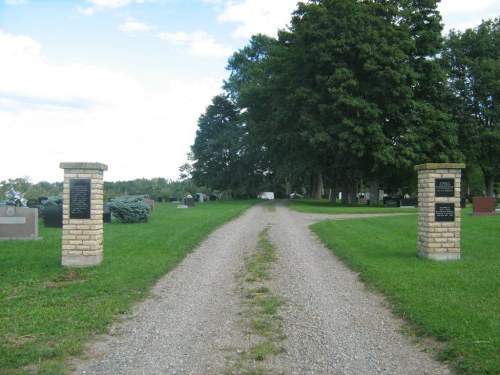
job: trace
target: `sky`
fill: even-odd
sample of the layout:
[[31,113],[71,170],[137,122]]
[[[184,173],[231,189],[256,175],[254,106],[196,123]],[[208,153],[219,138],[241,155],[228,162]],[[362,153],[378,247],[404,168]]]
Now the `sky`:
[[[221,93],[223,81],[228,78],[227,61],[232,54],[247,45],[251,36],[260,33],[276,37],[278,29],[286,29],[297,0],[0,0],[0,181],[27,177],[33,184],[41,181],[58,182],[63,180],[63,170],[58,166],[62,162],[99,162],[109,166],[103,177],[106,182],[159,177],[174,180],[179,178],[179,166],[185,163],[196,134],[198,119],[215,96]],[[500,16],[500,0],[442,0],[439,6],[446,32],[451,29],[462,30],[479,25],[482,20]]]

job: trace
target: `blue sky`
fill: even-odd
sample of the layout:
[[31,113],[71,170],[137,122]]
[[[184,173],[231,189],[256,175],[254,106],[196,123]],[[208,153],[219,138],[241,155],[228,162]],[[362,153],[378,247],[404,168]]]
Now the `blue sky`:
[[[220,93],[223,80],[227,77],[227,60],[233,52],[247,45],[251,34],[262,33],[276,37],[276,31],[286,26],[295,7],[296,0],[0,0],[0,181],[10,178],[28,177],[33,181],[61,181],[64,173],[59,167],[60,162],[99,162],[109,165],[104,180],[111,181],[159,177],[177,179],[179,166],[185,162],[196,132],[198,118],[210,104],[212,97]],[[439,6],[446,30],[453,28],[461,30],[479,25],[481,20],[500,16],[500,0],[443,0]]]

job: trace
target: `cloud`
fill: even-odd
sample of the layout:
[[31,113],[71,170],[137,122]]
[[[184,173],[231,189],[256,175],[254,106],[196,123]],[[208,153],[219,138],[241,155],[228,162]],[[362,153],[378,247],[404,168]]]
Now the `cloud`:
[[27,0],[5,0],[5,4],[8,5],[14,5],[12,6],[26,4],[27,2]]
[[191,56],[200,57],[229,57],[233,51],[233,49],[227,46],[217,43],[213,37],[204,32],[199,31],[191,33],[180,32],[170,33],[164,32],[157,34],[157,37],[162,40],[174,45],[185,47]]
[[119,30],[127,34],[132,35],[142,32],[146,32],[154,29],[157,28],[156,26],[148,25],[144,23],[139,22],[132,18],[128,18],[127,21],[119,26]]
[[258,33],[266,34],[270,36],[276,36],[278,29],[283,29],[290,21],[292,12],[296,9],[297,0],[281,0],[277,1],[261,0],[244,0],[239,2],[231,1],[226,2],[225,8],[217,19],[222,22],[233,22],[242,24],[237,28],[233,34],[233,38],[248,38]]
[[499,16],[499,9],[498,0],[477,0],[473,1],[467,0],[443,0],[438,4],[438,8],[442,16],[445,27],[445,32],[451,29],[462,30],[478,26],[481,22],[481,20],[492,19]]
[[0,160],[4,160],[0,173],[0,180],[28,176],[34,181],[61,181],[63,173],[58,164],[65,161],[96,161],[108,164],[109,170],[105,175],[105,180],[110,181],[160,177],[175,179],[179,176],[178,167],[186,161],[186,155],[194,139],[199,115],[205,111],[213,96],[220,92],[220,80],[208,77],[200,80],[171,80],[153,90],[140,84],[133,76],[101,67],[81,64],[55,65],[42,55],[43,48],[38,42],[26,36],[6,34],[0,31],[0,120],[3,144],[0,150]]
[[90,16],[97,12],[109,9],[116,9],[124,7],[134,2],[141,4],[147,2],[155,2],[160,0],[88,0],[86,1],[92,5],[88,7],[78,7],[78,9],[82,14]]

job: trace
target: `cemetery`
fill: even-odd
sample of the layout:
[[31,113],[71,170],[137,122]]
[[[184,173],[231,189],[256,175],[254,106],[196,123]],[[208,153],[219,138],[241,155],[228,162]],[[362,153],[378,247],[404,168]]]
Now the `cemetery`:
[[[41,293],[34,290],[38,298],[58,298],[57,294],[70,286],[79,294],[83,294],[96,283],[108,283],[107,273],[126,274],[137,274],[141,262],[152,256],[157,259],[153,268],[149,272],[160,275],[175,267],[180,258],[164,259],[164,253],[158,249],[176,247],[180,244],[186,253],[217,226],[259,201],[209,201],[195,203],[187,194],[180,202],[189,205],[189,210],[176,210],[179,201],[165,202],[155,202],[154,211],[150,210],[150,201],[143,196],[124,198],[148,214],[149,220],[137,220],[136,224],[124,224],[127,220],[119,214],[120,199],[112,199],[107,205],[114,218],[103,227],[104,250],[97,269],[84,262],[84,267],[78,266],[72,261],[61,263],[61,251],[64,239],[61,226],[50,224],[58,214],[52,214],[50,210],[61,205],[49,205],[45,220],[39,219],[37,227],[36,241],[26,241],[4,240],[0,243],[1,248],[0,257],[3,263],[9,259],[15,263],[4,274],[17,285],[25,277],[19,266],[28,267],[32,279],[45,286],[45,291]],[[328,246],[356,270],[359,266],[403,270],[407,267],[417,268],[422,275],[431,272],[432,276],[425,276],[421,281],[429,277],[437,279],[456,272],[461,272],[460,293],[464,293],[464,285],[468,285],[476,308],[481,303],[489,304],[494,295],[481,291],[481,302],[477,301],[478,293],[474,286],[481,280],[491,279],[495,261],[490,261],[491,256],[498,257],[494,250],[498,245],[497,230],[500,224],[500,215],[476,215],[473,211],[478,210],[470,205],[462,212],[458,211],[459,201],[454,198],[453,223],[461,225],[461,247],[457,258],[444,257],[448,259],[459,259],[442,274],[422,260],[416,265],[412,259],[418,254],[417,243],[412,234],[416,229],[415,216],[420,209],[406,205],[393,205],[369,206],[361,204],[354,206],[333,205],[329,200],[301,199],[291,199],[286,203],[291,209],[306,212],[341,213],[407,213],[411,216],[372,219],[379,233],[376,237],[362,225],[363,221],[327,222],[316,224],[312,228]],[[152,281],[131,281],[130,285],[116,284],[116,295],[109,301],[110,295],[103,295],[102,307],[98,307],[100,318],[93,329],[104,330],[116,312],[141,299],[141,294],[130,293],[131,289],[146,292]],[[334,240],[329,234],[333,227],[337,239],[340,232],[347,236],[356,231],[357,240],[351,245],[363,250],[362,238],[368,239],[368,249],[377,248],[391,256],[391,263],[384,266],[371,261],[368,253],[356,259],[343,252],[344,245],[334,245]],[[449,195],[461,186],[458,182],[450,182],[447,172],[435,178],[434,165],[431,165],[431,194]],[[20,219],[18,214],[9,216],[7,212],[8,206],[1,206],[1,229],[15,225],[4,222],[32,222],[30,218]],[[429,300],[432,291],[422,284],[422,294],[417,297],[409,289],[405,292],[410,299],[425,298],[425,305],[443,303],[439,298],[434,302]],[[85,302],[74,307],[64,306],[65,316],[80,316],[76,310],[83,312],[87,309]],[[445,225],[449,227],[449,212],[434,211],[434,203],[430,202],[431,213],[425,214],[426,218],[443,215]],[[83,206],[76,201],[70,215],[87,216],[88,201]],[[73,350],[62,339],[61,344],[55,348],[62,353]],[[412,288],[419,283],[418,279],[408,278],[406,285]],[[85,331],[74,331],[72,335],[86,339]],[[452,325],[454,320],[459,324],[460,318],[453,315],[447,323]],[[104,208],[98,210],[101,226],[104,218]],[[127,258],[133,257],[133,262],[120,262],[125,253]],[[403,230],[400,235],[389,231],[396,227]],[[47,328],[41,323],[38,328],[40,335]],[[473,314],[455,307],[458,314]],[[437,259],[431,255],[424,250],[424,258]],[[439,204],[445,204],[447,197],[439,198]],[[487,331],[482,333],[479,325],[477,335],[488,335]],[[484,356],[493,356],[485,346]],[[8,349],[14,353],[25,346]],[[87,200],[87,193],[81,191],[80,196]],[[394,282],[401,283],[399,272]],[[169,234],[161,234],[166,225]],[[184,236],[185,228],[189,228],[189,236]],[[407,254],[401,259],[399,254],[402,250]],[[64,321],[64,316],[57,313],[58,319]],[[38,208],[31,208],[32,212],[38,213]],[[140,252],[135,244],[141,242]],[[372,242],[375,237],[383,242]],[[462,265],[462,261],[467,265],[466,272]],[[385,271],[384,278],[391,278]],[[0,362],[0,369],[7,365]],[[77,222],[83,222],[81,218],[76,218]],[[349,223],[355,224],[355,228],[351,228]],[[452,166],[462,168],[463,164]],[[48,274],[46,264],[50,264]],[[455,293],[450,288],[447,293]],[[4,331],[3,335],[13,335]],[[486,360],[481,356],[478,361]],[[416,169],[429,167],[424,165]],[[135,207],[132,212],[139,211]],[[47,313],[41,310],[39,314]]]
[[[445,35],[437,2],[318,1],[300,2],[287,27],[273,36],[256,34],[227,60],[228,77],[198,119],[196,133],[177,181],[160,177],[129,180],[107,179],[108,164],[88,161],[59,161],[60,181],[32,183],[29,177],[0,180],[0,374],[173,373],[216,373],[238,375],[288,373],[315,374],[500,374],[500,277],[500,147],[498,102],[500,19],[483,19],[480,25],[462,32],[452,29]],[[85,99],[52,98],[39,107],[89,109],[95,102]],[[157,28],[130,19],[118,28],[128,37]],[[101,16],[123,4],[89,1],[94,7],[79,10],[87,17],[98,11]],[[135,157],[144,164],[163,157],[170,164],[167,141],[153,152]],[[123,149],[128,153],[151,135],[134,123],[143,138],[132,136]],[[136,113],[144,123],[158,117],[156,99],[147,107],[152,113]],[[139,368],[136,358],[160,367]],[[168,137],[180,141],[180,135],[168,128]],[[6,5],[29,6],[23,1],[7,1]],[[143,165],[134,175],[146,175]],[[13,103],[23,97],[15,92]],[[40,49],[33,41],[30,51]]]

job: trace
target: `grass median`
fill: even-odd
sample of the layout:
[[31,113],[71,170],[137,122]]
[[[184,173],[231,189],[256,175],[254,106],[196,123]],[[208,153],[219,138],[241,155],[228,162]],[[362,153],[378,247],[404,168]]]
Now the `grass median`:
[[[312,229],[330,249],[353,269],[359,273],[362,280],[384,293],[392,303],[395,311],[409,322],[407,329],[418,338],[430,337],[436,340],[434,346],[428,347],[437,358],[450,364],[460,374],[498,374],[500,367],[500,235],[500,216],[472,216],[470,209],[462,210],[462,221],[461,260],[444,262],[424,260],[417,257],[417,215],[321,222],[313,225]],[[336,207],[323,202],[293,202],[295,210],[299,205],[302,212],[341,213],[378,213],[382,208],[356,207],[351,210],[347,207]]]
[[104,260],[102,265],[95,267],[71,269],[61,267],[61,229],[39,227],[40,241],[0,241],[0,374],[63,374],[67,371],[65,361],[71,356],[79,355],[85,342],[96,334],[106,333],[108,327],[119,315],[127,313],[135,302],[144,299],[153,283],[178,264],[181,260],[216,228],[239,215],[256,201],[200,203],[190,209],[177,209],[176,205],[164,203],[157,204],[148,223],[124,224],[117,221],[104,225]]

